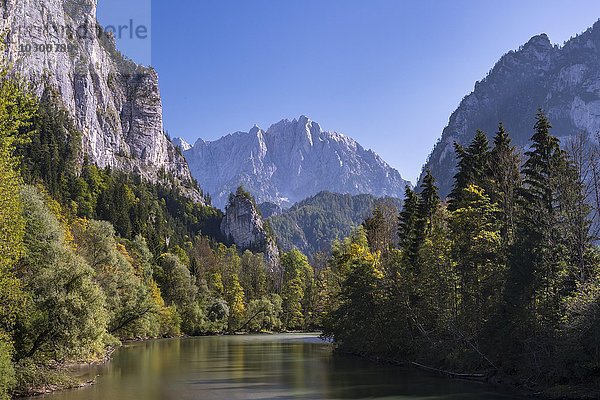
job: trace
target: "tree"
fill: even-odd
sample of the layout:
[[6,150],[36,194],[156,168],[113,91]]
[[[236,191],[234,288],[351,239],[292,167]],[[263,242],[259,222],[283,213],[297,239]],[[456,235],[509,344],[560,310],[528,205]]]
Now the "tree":
[[429,170],[427,170],[421,186],[421,190],[419,196],[418,218],[417,231],[420,239],[422,240],[424,235],[431,232],[433,217],[437,210],[440,204],[440,199],[438,189],[435,183],[435,179]]
[[246,308],[244,301],[244,290],[241,285],[237,274],[232,274],[228,276],[228,281],[225,287],[225,298],[229,307],[228,331],[234,333],[239,328],[242,322]]
[[15,335],[17,352],[15,356],[17,360],[34,357],[41,361],[59,360],[100,355],[103,350],[108,317],[104,308],[106,298],[94,280],[94,271],[83,259],[76,255],[65,239],[65,229],[45,205],[43,197],[32,187],[25,187],[23,191],[24,209],[26,224],[24,241],[26,249],[25,255],[19,263],[18,276],[26,284],[25,289],[29,299],[23,306],[24,311],[18,320]]
[[276,294],[271,294],[273,295],[263,297],[260,299],[251,300],[246,309],[245,321],[240,330],[246,330],[250,332],[257,332],[268,331],[272,332],[281,330],[282,324],[280,317],[282,310],[282,300],[280,296]]
[[501,231],[503,242],[506,252],[514,240],[518,196],[518,192],[521,186],[520,163],[520,156],[515,147],[511,144],[511,139],[501,122],[494,138],[494,146],[490,153],[489,172],[489,195],[492,203],[496,203],[499,207],[501,218]]
[[372,213],[371,217],[367,218],[363,224],[364,225],[368,240],[372,251],[384,251],[394,247],[397,245],[397,226],[394,222],[398,217],[398,211],[396,207],[391,204],[381,203],[376,205]]
[[300,329],[305,328],[306,318],[312,310],[307,308],[306,300],[311,298],[309,292],[313,285],[313,277],[314,273],[306,257],[295,249],[291,251],[283,254],[281,258],[281,263],[284,273],[283,286],[282,290],[283,310],[282,319],[286,329]]
[[569,173],[569,164],[564,152],[560,148],[559,140],[550,134],[551,124],[541,110],[537,114],[530,150],[525,153],[526,159],[522,169],[523,184],[518,193],[518,212],[515,227],[515,240],[511,247],[504,298],[497,318],[496,347],[506,349],[499,356],[507,368],[525,373],[534,370],[539,372],[552,363],[559,323],[562,299],[574,289],[567,289],[566,280],[571,249],[566,246],[561,214],[564,204],[560,197],[560,175]]
[[[80,255],[85,258],[95,271],[95,279],[103,290],[107,299],[107,307],[110,317],[108,329],[109,333],[126,337],[130,326],[147,315],[157,312],[149,287],[144,281],[141,274],[137,274],[132,264],[133,260],[124,246],[116,241],[115,232],[111,224],[105,221],[81,220],[74,227],[75,237],[77,242]],[[140,336],[144,337],[146,332],[130,332],[135,336]]]
[[[21,160],[14,155],[16,147],[27,143],[31,136],[31,119],[36,112],[37,104],[29,89],[18,77],[10,76],[9,65],[4,57],[0,55],[0,399],[8,399],[10,391],[16,382],[12,359],[14,354],[13,341],[11,335],[18,315],[23,305],[24,296],[22,284],[15,274],[15,266],[24,249],[23,243],[25,222],[22,212],[22,203],[21,192],[22,180],[17,168]],[[0,49],[4,55],[4,46],[0,46]]]
[[[21,79],[10,74],[9,66],[2,54],[0,58],[0,335],[11,330],[18,310],[21,304],[21,284],[14,274],[15,264],[23,254],[23,239],[25,232],[25,220],[22,213],[22,179],[18,170],[18,166],[21,160],[15,153],[17,147],[27,144],[32,137],[31,121],[37,110],[37,102],[32,94],[30,89]],[[0,396],[3,389],[0,385]],[[3,44],[0,49],[4,51]]]
[[408,185],[405,190],[405,194],[403,206],[399,219],[399,247],[403,252],[403,254],[410,263],[415,264],[419,246],[417,230],[419,226],[419,197]]
[[181,319],[181,325],[182,331],[188,334],[197,334],[203,321],[203,313],[198,301],[198,288],[193,277],[187,267],[180,262],[179,258],[171,254],[164,254],[160,259],[160,268],[157,274],[157,281],[159,282],[165,302],[169,305],[174,305]]
[[517,227],[519,240],[515,248],[517,252],[514,264],[520,266],[523,278],[522,282],[529,287],[528,292],[532,295],[523,304],[531,304],[536,312],[538,322],[543,325],[557,318],[560,305],[561,281],[561,269],[568,249],[563,248],[559,226],[559,211],[561,207],[559,196],[559,176],[567,171],[568,166],[565,154],[560,148],[559,140],[550,134],[551,124],[540,109],[537,116],[531,149],[525,153],[527,158],[523,167],[523,187],[520,192],[521,202],[521,211]]
[[455,175],[454,179],[455,183],[449,196],[450,200],[450,210],[454,210],[456,206],[456,202],[460,201],[463,190],[472,184],[478,186],[487,190],[487,174],[489,162],[489,144],[486,134],[478,129],[474,138],[468,147],[465,148],[457,143],[454,144],[456,154],[458,161],[458,171]]
[[562,208],[563,220],[568,247],[572,249],[573,258],[570,263],[572,267],[569,272],[571,284],[584,283],[594,276],[594,263],[588,256],[593,253],[593,246],[600,238],[593,223],[599,210],[595,209],[597,191],[594,173],[595,166],[599,161],[595,158],[600,156],[597,152],[599,144],[593,141],[587,134],[578,134],[567,143],[568,167],[567,173],[560,174],[558,188],[559,186],[561,202],[565,205]]
[[[339,265],[335,266],[340,269],[347,269],[336,304],[326,317],[324,324],[324,336],[335,337],[337,343],[350,351],[361,351],[377,349],[381,344],[380,337],[382,322],[378,317],[378,311],[381,305],[380,284],[383,275],[381,271],[378,257],[370,252],[368,246],[352,243],[344,257],[344,266]],[[343,260],[339,258],[333,262]],[[364,237],[363,243],[367,240]],[[364,231],[360,234],[364,236]]]
[[29,183],[42,183],[54,198],[66,204],[71,197],[71,192],[76,186],[76,177],[79,170],[78,165],[81,153],[81,134],[76,128],[74,122],[63,104],[59,93],[47,85],[42,95],[34,121],[35,133],[29,142],[20,146],[18,151],[22,156],[22,172]]
[[246,302],[263,298],[267,293],[267,277],[266,268],[263,254],[254,254],[247,249],[242,255],[241,259],[240,282],[244,290]]
[[499,210],[482,189],[471,184],[461,193],[460,200],[450,217],[451,232],[453,240],[452,256],[455,263],[459,279],[458,284],[459,299],[458,304],[458,328],[467,338],[477,338],[487,320],[495,311],[501,299],[505,277],[504,265],[502,259],[500,227],[498,221]]

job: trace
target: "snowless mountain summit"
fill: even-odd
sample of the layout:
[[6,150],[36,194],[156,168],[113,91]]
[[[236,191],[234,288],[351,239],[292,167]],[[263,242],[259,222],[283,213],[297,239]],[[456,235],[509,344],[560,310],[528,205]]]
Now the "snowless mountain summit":
[[553,45],[546,33],[535,36],[517,50],[509,52],[502,57],[483,80],[475,84],[474,90],[463,99],[457,109],[450,117],[448,125],[443,131],[441,138],[433,150],[423,170],[430,169],[437,180],[443,196],[448,195],[451,189],[456,168],[453,143],[468,144],[473,138],[478,128],[485,131],[490,139],[497,129],[498,124],[501,120],[518,147],[525,148],[532,134],[537,109],[542,108],[553,125],[552,133],[560,138],[564,146],[572,136],[586,132],[593,141],[600,130],[600,20],[585,32],[572,38],[561,46]]
[[211,196],[214,205],[223,208],[230,193],[235,192],[237,187],[241,185],[253,195],[258,203],[269,202],[285,207],[324,190],[347,194],[370,194],[376,196],[402,197],[406,185],[410,183],[402,178],[399,172],[391,167],[374,152],[364,148],[352,138],[341,134],[322,130],[320,125],[304,116],[291,120],[283,119],[265,131],[255,125],[249,132],[237,132],[213,141],[199,140],[188,150],[181,146],[194,177]]

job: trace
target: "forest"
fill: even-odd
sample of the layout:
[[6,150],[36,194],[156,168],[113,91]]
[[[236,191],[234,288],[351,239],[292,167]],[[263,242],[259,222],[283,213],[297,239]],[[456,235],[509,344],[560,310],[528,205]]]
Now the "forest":
[[491,145],[483,132],[478,132],[468,147],[454,145],[458,163],[452,192],[447,200],[440,198],[433,176],[428,171],[418,191],[407,188],[403,208],[399,217],[379,210],[347,239],[334,245],[328,273],[328,289],[331,293],[323,323],[326,336],[334,338],[340,351],[441,371],[453,376],[464,376],[512,384],[557,398],[598,398],[600,385],[600,252],[598,245],[598,231],[600,154],[595,139],[581,134],[562,148],[543,112],[539,110],[529,148],[522,155],[511,143],[510,136],[501,123]]
[[7,65],[2,64],[0,71],[0,399],[39,393],[47,388],[69,388],[80,384],[64,372],[64,367],[77,362],[100,362],[124,340],[210,334],[308,329],[315,326],[316,288],[313,270],[306,257],[296,250],[283,254],[280,261],[284,279],[268,271],[263,255],[226,246],[220,231],[221,211],[191,200],[181,193],[170,177],[163,173],[157,183],[147,182],[133,175],[101,168],[89,163],[81,149],[81,136],[56,93],[48,88],[38,100],[31,86],[10,73]]
[[47,90],[39,100],[27,83],[9,74],[8,65],[0,67],[0,399],[36,393],[41,387],[71,387],[79,384],[62,371],[64,366],[79,362],[101,361],[125,340],[209,334],[323,329],[323,335],[332,338],[338,351],[534,388],[549,388],[556,393],[597,393],[600,386],[600,256],[598,241],[600,201],[600,159],[596,139],[583,135],[561,146],[542,110],[538,113],[529,148],[521,155],[501,123],[490,144],[484,132],[478,132],[469,146],[454,145],[458,162],[453,190],[448,199],[440,199],[434,177],[428,173],[417,191],[407,187],[401,212],[391,205],[381,205],[346,239],[334,242],[329,254],[311,262],[298,249],[282,253],[280,271],[269,271],[262,254],[227,246],[220,232],[221,210],[189,200],[165,173],[155,184],[121,172],[98,168],[82,155],[81,136],[55,92]]

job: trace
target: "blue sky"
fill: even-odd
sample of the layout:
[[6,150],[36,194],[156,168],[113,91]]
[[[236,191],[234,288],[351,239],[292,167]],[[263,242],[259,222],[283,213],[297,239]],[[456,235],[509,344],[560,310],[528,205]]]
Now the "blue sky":
[[505,0],[501,2],[474,0],[445,1],[423,0],[408,1],[394,0],[190,0],[168,1],[132,0],[99,0],[99,20],[104,24],[132,19],[150,26],[148,14],[151,4],[151,59],[147,41],[118,44],[133,59],[146,64],[148,58],[159,74],[163,100],[165,128],[173,136],[180,136],[192,143],[198,138],[212,140],[235,131],[247,131],[255,124],[265,128],[283,118],[291,119],[303,114],[320,123],[323,128],[347,134],[378,153],[406,178],[415,181],[426,158],[462,98],[472,90],[475,82],[483,78],[503,54],[522,45],[533,35],[546,32],[553,43],[561,44],[572,36],[585,30],[600,18],[600,0]]

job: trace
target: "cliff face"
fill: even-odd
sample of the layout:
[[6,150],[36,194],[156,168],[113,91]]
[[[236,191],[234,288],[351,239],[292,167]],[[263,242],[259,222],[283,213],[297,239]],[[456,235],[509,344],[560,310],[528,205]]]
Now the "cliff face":
[[193,147],[184,152],[193,174],[211,196],[216,206],[223,207],[229,194],[241,184],[254,195],[259,203],[269,202],[285,207],[325,190],[341,193],[402,197],[406,185],[410,183],[371,150],[365,149],[353,139],[339,133],[323,131],[319,124],[303,116],[292,121],[283,120],[264,131],[256,126],[246,133],[234,133],[212,142],[198,140]]
[[[90,161],[101,166],[138,174],[154,183],[168,175],[175,177],[176,183],[190,197],[200,201],[200,193],[194,188],[187,163],[163,132],[162,107],[157,74],[153,69],[140,66],[124,58],[116,49],[112,37],[96,32],[96,0],[4,0],[0,6],[0,30],[7,33],[7,47],[6,52],[14,70],[34,84],[39,95],[49,85],[58,91],[66,108],[70,111],[78,128],[83,134],[83,149]],[[52,45],[52,50],[36,51],[36,45]],[[31,51],[21,51],[29,45]]]
[[264,222],[253,201],[248,194],[238,192],[232,196],[228,205],[226,208],[225,215],[221,223],[221,230],[224,236],[228,238],[235,243],[237,247],[243,250],[250,250],[264,253],[267,265],[271,271],[277,271],[279,268],[279,252],[275,240],[267,230]]
[[452,187],[456,161],[454,156],[453,143],[469,144],[478,128],[487,132],[489,138],[496,131],[498,122],[503,121],[517,146],[525,147],[532,134],[536,110],[540,107],[546,112],[554,128],[553,132],[564,143],[572,136],[582,132],[593,135],[600,131],[600,21],[584,33],[571,39],[561,47],[553,45],[545,34],[534,37],[516,51],[512,51],[502,57],[484,80],[475,84],[474,91],[463,99],[458,108],[451,116],[448,125],[444,130],[425,167],[431,169],[439,184],[441,195],[447,195]]

